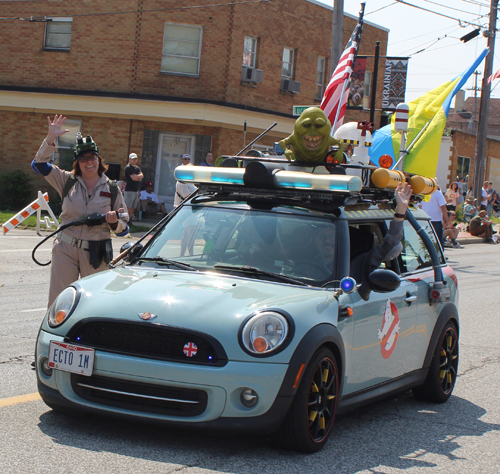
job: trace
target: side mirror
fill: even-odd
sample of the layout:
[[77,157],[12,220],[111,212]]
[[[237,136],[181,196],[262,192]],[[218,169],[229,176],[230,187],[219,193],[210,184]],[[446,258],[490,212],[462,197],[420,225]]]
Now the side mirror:
[[382,269],[377,269],[370,273],[367,280],[359,287],[358,292],[361,298],[366,301],[369,299],[370,292],[373,291],[381,293],[385,293],[393,291],[399,288],[401,281],[399,275],[390,270]]
[[128,250],[135,245],[133,249],[127,253],[124,259],[126,262],[130,262],[142,251],[143,247],[143,245],[139,243],[140,244],[134,245],[136,244],[137,241],[131,241],[126,243],[121,247],[120,252],[121,253],[122,253]]

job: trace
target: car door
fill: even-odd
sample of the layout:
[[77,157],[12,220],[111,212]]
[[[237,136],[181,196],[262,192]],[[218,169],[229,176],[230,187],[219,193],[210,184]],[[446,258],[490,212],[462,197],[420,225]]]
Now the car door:
[[[409,367],[414,370],[421,368],[426,354],[432,332],[437,318],[436,305],[429,305],[429,284],[434,281],[434,273],[431,256],[421,237],[408,221],[404,221],[404,235],[402,241],[403,249],[398,259],[402,281],[412,282],[416,287],[414,306],[417,312],[415,329],[413,341],[415,357],[408,361]],[[431,240],[437,253],[441,265],[445,265],[445,260],[431,225],[428,220],[419,220],[419,224]]]
[[[344,390],[345,394],[359,391],[402,375],[410,371],[416,354],[415,340],[416,306],[413,300],[418,289],[416,284],[409,279],[403,279],[399,288],[389,293],[381,293],[371,292],[367,301],[362,300],[358,292],[352,293],[351,297],[353,313],[352,317],[353,325],[353,334],[350,360],[351,364],[348,378],[345,383]],[[381,221],[370,224],[375,234],[374,245],[380,243],[382,232],[385,226]]]

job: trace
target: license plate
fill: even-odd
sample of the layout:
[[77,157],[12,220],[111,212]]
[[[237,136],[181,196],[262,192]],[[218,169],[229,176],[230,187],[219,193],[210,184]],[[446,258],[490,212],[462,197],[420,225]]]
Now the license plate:
[[63,371],[75,373],[87,376],[92,375],[95,351],[92,349],[71,344],[53,341],[51,340],[49,350],[49,360],[48,364],[50,368],[52,368]]

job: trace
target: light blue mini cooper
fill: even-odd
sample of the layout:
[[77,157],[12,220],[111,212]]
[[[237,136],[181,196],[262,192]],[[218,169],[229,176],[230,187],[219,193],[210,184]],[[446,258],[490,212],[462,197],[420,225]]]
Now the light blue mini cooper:
[[450,397],[457,377],[459,323],[457,281],[452,269],[448,267],[426,214],[410,203],[396,244],[387,238],[394,218],[394,179],[375,181],[373,168],[351,170],[344,166],[330,174],[313,174],[284,164],[247,160],[247,167],[179,167],[174,174],[179,181],[195,183],[198,189],[144,238],[130,247],[122,266],[77,281],[62,292],[47,313],[40,330],[36,348],[36,363],[39,391],[44,401],[55,410],[86,412],[192,426],[273,435],[283,447],[303,452],[316,452],[327,442],[336,414],[411,388],[416,398],[441,403]]

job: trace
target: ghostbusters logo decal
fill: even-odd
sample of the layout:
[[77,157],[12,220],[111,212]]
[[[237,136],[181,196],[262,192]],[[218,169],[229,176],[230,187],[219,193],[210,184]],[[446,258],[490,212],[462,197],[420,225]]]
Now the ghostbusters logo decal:
[[398,311],[395,305],[394,305],[389,298],[387,301],[383,319],[382,329],[378,331],[378,337],[381,342],[381,351],[383,359],[388,359],[392,354],[396,346],[400,328],[399,322],[400,322]]

